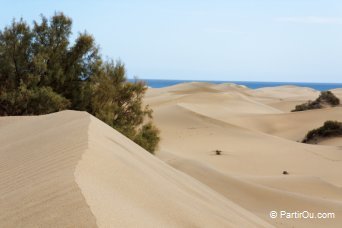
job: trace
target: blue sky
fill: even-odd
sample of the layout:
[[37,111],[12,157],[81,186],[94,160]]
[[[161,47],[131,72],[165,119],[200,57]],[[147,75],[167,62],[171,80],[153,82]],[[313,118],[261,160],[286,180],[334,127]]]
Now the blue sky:
[[129,77],[137,76],[141,78],[162,79],[219,80],[252,81],[327,82],[342,82],[342,1],[338,0],[199,0],[172,0],[158,1],[154,0],[138,1],[128,0],[124,1],[106,0],[89,1],[85,0],[60,0],[0,1],[0,28],[10,24],[12,19],[22,17],[27,21],[39,20],[39,15],[51,16],[56,11],[62,11],[73,19],[73,31],[75,35],[85,30],[94,36],[104,58],[121,59],[126,65]]

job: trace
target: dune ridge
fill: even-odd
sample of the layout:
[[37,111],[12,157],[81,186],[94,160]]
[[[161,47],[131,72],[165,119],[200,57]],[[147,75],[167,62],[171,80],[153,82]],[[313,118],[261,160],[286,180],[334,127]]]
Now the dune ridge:
[[31,117],[0,117],[0,154],[1,158],[0,165],[0,193],[1,197],[0,212],[0,227],[46,227],[50,226],[65,227],[76,224],[85,227],[96,227],[96,220],[89,208],[78,186],[74,180],[74,168],[87,146],[88,115],[84,113],[65,112],[64,114],[52,114],[47,116]]
[[273,226],[223,196],[199,181],[169,166],[99,120],[84,112],[66,111],[58,113],[35,117],[6,117],[0,118],[0,157],[0,193],[1,197],[0,212],[0,227],[6,227],[157,227],[271,227]]

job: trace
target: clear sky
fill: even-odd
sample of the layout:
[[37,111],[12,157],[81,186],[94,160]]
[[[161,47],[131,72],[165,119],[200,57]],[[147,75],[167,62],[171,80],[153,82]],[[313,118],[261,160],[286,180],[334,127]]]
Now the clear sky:
[[137,76],[141,78],[162,79],[219,80],[252,81],[329,82],[342,82],[342,0],[195,0],[143,0],[139,1],[127,0],[68,0],[54,0],[8,1],[0,0],[0,25],[1,29],[13,19],[22,17],[30,23],[34,20],[39,20],[39,15],[52,16],[55,11],[61,11],[73,19],[73,29],[74,35],[85,30],[94,36],[103,56],[115,59],[120,58],[126,65],[129,77]]

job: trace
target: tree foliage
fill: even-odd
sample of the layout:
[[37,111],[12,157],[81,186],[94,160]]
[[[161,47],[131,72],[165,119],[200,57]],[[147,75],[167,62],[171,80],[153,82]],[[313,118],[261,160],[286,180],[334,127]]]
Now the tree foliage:
[[159,140],[158,131],[152,123],[152,110],[142,102],[147,87],[143,82],[137,81],[132,83],[127,81],[125,67],[121,62],[103,61],[92,36],[86,33],[79,33],[74,43],[69,42],[72,31],[72,20],[61,13],[57,13],[49,19],[43,16],[39,22],[34,21],[32,28],[22,19],[18,21],[13,20],[12,24],[0,31],[0,115],[34,115],[45,114],[67,109],[87,111],[127,136],[151,152],[155,150]]

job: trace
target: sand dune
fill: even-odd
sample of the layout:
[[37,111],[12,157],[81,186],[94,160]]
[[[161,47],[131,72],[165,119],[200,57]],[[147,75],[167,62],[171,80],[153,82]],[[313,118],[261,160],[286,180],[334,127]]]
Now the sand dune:
[[80,112],[67,111],[59,113],[36,117],[6,117],[0,118],[0,184],[1,203],[0,208],[0,227],[6,227],[271,227],[271,225],[254,215],[208,186],[189,176],[172,168],[102,122],[86,113]]
[[[1,197],[0,212],[0,227],[273,227],[342,227],[342,139],[338,138],[325,139],[318,145],[303,144],[299,142],[308,130],[321,126],[325,120],[342,120],[342,107],[290,113],[294,105],[316,97],[320,92],[307,88],[287,86],[254,90],[233,84],[188,83],[160,89],[149,89],[145,101],[154,109],[154,121],[160,129],[162,141],[155,157],[119,133],[89,114],[82,112],[67,111],[38,117],[0,117],[0,193]],[[335,219],[271,219],[268,214],[272,211],[303,212],[335,212]],[[221,150],[222,155],[215,155],[215,150]],[[342,92],[336,88],[336,95],[341,96]],[[283,175],[283,171],[287,171],[289,175]]]
[[[341,174],[342,168],[342,151],[337,139],[328,141],[329,146],[321,145],[309,145],[296,142],[304,137],[308,130],[321,126],[324,121],[331,119],[342,120],[341,107],[294,113],[289,112],[296,105],[316,98],[320,92],[311,89],[291,86],[286,86],[254,90],[232,85],[215,85],[200,83],[191,83],[160,89],[150,89],[146,101],[154,110],[155,121],[161,130],[162,138],[160,149],[157,156],[179,170],[192,176],[208,186],[261,218],[278,227],[342,227],[342,194],[341,190],[342,182]],[[319,220],[315,219],[269,219],[269,210],[332,212],[336,213],[336,218]],[[222,155],[218,156],[213,152],[217,149],[222,150]],[[289,175],[282,175],[283,170],[289,171]]]
[[296,141],[301,141],[304,137],[308,131],[322,126],[326,120],[331,120],[342,121],[342,107],[337,107],[335,108],[331,108],[315,110],[310,110],[303,112],[283,113],[274,115],[270,114],[262,115],[248,115],[236,117],[230,117],[226,115],[221,119],[227,122],[235,123],[239,126],[277,136],[285,138]]
[[271,220],[268,213],[264,212],[273,210],[300,211],[307,210],[312,212],[329,211],[333,209],[336,213],[342,213],[341,190],[335,187],[328,188],[323,184],[318,181],[314,181],[310,182],[303,178],[304,182],[300,182],[306,186],[315,187],[315,191],[325,191],[331,199],[323,198],[324,193],[316,195],[312,194],[312,189],[307,195],[308,191],[299,193],[292,188],[282,188],[281,183],[287,186],[296,185],[295,181],[289,180],[289,178],[279,178],[275,181],[273,186],[260,182],[256,185],[254,181],[247,181],[242,177],[237,178],[230,175],[221,173],[198,162],[178,159],[169,163],[176,168],[196,178],[211,187],[218,192],[264,219],[268,220],[278,227],[306,226],[315,227],[329,227],[334,226],[338,227],[337,220],[315,221],[308,222],[304,220],[295,221]]

